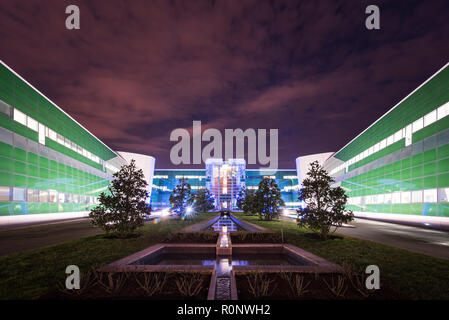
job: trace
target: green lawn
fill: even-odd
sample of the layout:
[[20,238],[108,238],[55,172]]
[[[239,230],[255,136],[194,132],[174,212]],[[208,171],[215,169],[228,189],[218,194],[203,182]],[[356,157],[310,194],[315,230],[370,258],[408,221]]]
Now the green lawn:
[[248,221],[270,229],[276,232],[283,232],[285,241],[315,254],[335,263],[340,264],[346,261],[356,270],[364,270],[366,266],[371,264],[379,266],[381,275],[381,286],[386,283],[399,294],[405,298],[416,299],[449,299],[449,261],[373,242],[340,235],[339,239],[320,240],[315,237],[307,230],[299,228],[295,223],[288,221],[260,221],[257,216],[247,216],[238,213],[234,214]]
[[96,267],[107,264],[143,249],[161,241],[174,231],[212,216],[215,213],[203,213],[189,220],[183,221],[176,219],[163,221],[157,224],[149,223],[138,230],[139,237],[124,239],[111,238],[104,235],[100,235],[73,240],[65,243],[8,255],[0,257],[0,299],[31,299],[39,296],[48,290],[55,288],[56,283],[66,278],[65,269],[69,264],[77,265],[82,273]]

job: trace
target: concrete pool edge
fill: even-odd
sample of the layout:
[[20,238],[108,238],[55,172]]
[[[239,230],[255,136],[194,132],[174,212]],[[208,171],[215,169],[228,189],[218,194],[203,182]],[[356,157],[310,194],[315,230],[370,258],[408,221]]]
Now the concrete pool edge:
[[[214,224],[220,218],[220,214],[216,216],[212,217],[181,229],[176,233],[181,233],[204,232],[216,232],[214,231],[207,231],[203,230]],[[250,229],[253,230],[241,231],[231,231],[231,233],[240,232],[251,232],[270,233],[274,233],[273,231],[263,227],[259,226],[248,221],[244,219],[238,218],[231,214],[230,216],[234,221],[237,224],[243,228]]]
[[[199,222],[189,226],[187,226],[175,232],[178,233],[187,233],[198,232],[198,229],[201,228],[209,227],[211,225],[219,219],[219,214],[218,216],[214,216],[205,220]],[[207,231],[202,231],[205,232]]]
[[104,266],[100,267],[98,271],[105,272],[165,272],[202,271],[211,272],[214,267],[212,266],[186,265],[142,265],[132,264],[142,259],[167,248],[191,249],[199,253],[204,252],[215,252],[216,244],[207,244],[183,243],[179,244],[159,243],[142,250]]
[[[197,244],[193,243],[169,244],[156,244],[138,252],[99,268],[100,272],[203,272],[210,273],[214,270],[214,266],[210,265],[145,265],[133,264],[140,260],[167,248],[174,252],[185,253],[215,253],[216,249],[216,244]],[[233,247],[235,251],[241,254],[248,253],[265,253],[268,251],[277,251],[284,253],[291,254],[311,263],[313,265],[268,265],[246,266],[233,266],[232,270],[236,272],[252,272],[256,271],[273,272],[285,271],[292,272],[337,273],[342,272],[342,268],[333,263],[291,244],[235,244]]]
[[299,257],[304,260],[312,263],[312,265],[268,265],[246,266],[233,266],[233,271],[237,273],[246,272],[283,272],[281,271],[290,272],[326,273],[340,273],[344,270],[340,266],[291,244],[237,244],[233,245],[235,252],[244,253],[257,253],[256,249],[265,252],[272,250],[281,250],[282,253],[288,253]]
[[[217,288],[219,273],[217,270],[217,265],[157,265],[137,264],[135,263],[150,256],[166,252],[183,254],[202,253],[214,254],[218,262],[220,256],[216,255],[216,244],[199,244],[185,243],[179,244],[159,243],[111,263],[98,269],[101,272],[109,272],[113,273],[122,272],[161,272],[198,273],[210,275],[210,283],[209,281],[207,300],[223,300],[222,293],[223,291],[222,287]],[[290,244],[236,244],[233,247],[236,254],[263,254],[267,252],[272,252],[292,255],[305,261],[310,265],[271,265],[235,266],[230,265],[230,276],[229,295],[224,300],[238,300],[236,275],[258,272],[269,273],[289,272],[306,273],[340,273],[344,270],[339,266],[309,252]],[[233,256],[229,256],[231,260]]]

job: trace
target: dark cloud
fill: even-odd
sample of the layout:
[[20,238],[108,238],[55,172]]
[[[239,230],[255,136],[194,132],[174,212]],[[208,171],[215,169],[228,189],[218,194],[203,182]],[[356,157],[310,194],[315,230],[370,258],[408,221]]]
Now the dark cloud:
[[177,127],[191,130],[192,120],[201,120],[204,128],[279,128],[279,144],[280,167],[294,168],[294,158],[300,155],[338,150],[446,63],[449,55],[449,4],[446,0],[420,1],[376,1],[381,10],[381,30],[369,31],[364,28],[365,8],[371,1],[265,1],[261,0],[223,1],[117,1],[77,1],[81,11],[81,31],[65,30],[65,7],[73,2],[57,0],[38,1],[3,0],[0,10],[0,31],[1,59],[43,92],[113,149],[144,153],[155,156],[158,168],[169,167],[170,132]]

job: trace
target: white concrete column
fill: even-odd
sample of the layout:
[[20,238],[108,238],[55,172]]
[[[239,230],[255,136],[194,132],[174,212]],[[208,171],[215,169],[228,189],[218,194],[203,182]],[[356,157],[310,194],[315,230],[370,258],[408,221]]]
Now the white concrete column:
[[147,188],[147,192],[149,193],[149,197],[151,198],[151,194],[153,182],[155,163],[156,159],[153,157],[141,154],[125,152],[118,152],[118,154],[122,157],[129,163],[134,159],[136,164],[137,169],[142,169],[145,179],[148,185]]

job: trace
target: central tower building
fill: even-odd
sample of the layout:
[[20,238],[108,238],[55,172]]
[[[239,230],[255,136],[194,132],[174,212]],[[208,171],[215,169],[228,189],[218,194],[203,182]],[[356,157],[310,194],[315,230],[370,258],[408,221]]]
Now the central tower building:
[[239,192],[244,185],[245,187],[245,179],[246,161],[243,159],[228,159],[226,162],[221,159],[208,159],[206,162],[206,187],[213,195],[215,199],[215,205],[217,209],[229,209],[231,210],[236,209],[236,199]]

